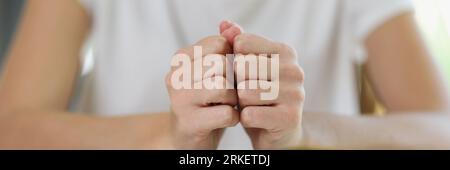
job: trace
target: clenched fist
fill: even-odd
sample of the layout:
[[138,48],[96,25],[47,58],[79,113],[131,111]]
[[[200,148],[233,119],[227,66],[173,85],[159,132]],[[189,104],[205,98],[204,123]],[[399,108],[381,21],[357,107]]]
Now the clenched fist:
[[[245,67],[235,67],[238,101],[238,106],[240,110],[240,122],[245,128],[252,141],[254,149],[276,149],[292,147],[300,144],[302,135],[301,125],[303,104],[305,96],[303,87],[304,73],[297,63],[297,55],[295,50],[288,45],[270,40],[256,35],[244,33],[236,34],[239,27],[232,23],[226,22],[221,23],[221,34],[226,37],[228,41],[232,41],[233,47],[233,51],[236,55],[236,58],[257,57],[258,63],[257,72],[252,72],[248,65]],[[267,88],[261,88],[268,84],[272,84],[271,88],[278,90],[278,95],[268,100],[264,100],[260,94],[267,92]],[[260,63],[265,63],[269,63],[267,68],[261,67]],[[257,88],[249,88],[251,83],[259,85]],[[275,65],[271,64],[276,61]]]
[[[304,73],[297,63],[297,55],[295,50],[285,44],[277,42],[252,34],[242,33],[240,26],[231,22],[222,22],[220,29],[221,36],[213,36],[205,38],[194,45],[180,50],[172,61],[172,69],[166,77],[166,83],[170,96],[175,138],[175,146],[179,149],[216,149],[225,128],[234,126],[240,122],[246,129],[255,149],[279,149],[299,145],[302,138],[302,130],[301,125],[304,96],[303,82],[304,78]],[[179,63],[191,63],[180,69]],[[201,55],[197,51],[198,47],[202,48]],[[181,76],[184,83],[177,83]],[[232,57],[226,54],[236,54]],[[229,64],[231,59],[231,69]]]
[[[234,87],[227,79],[225,70],[220,70],[207,73],[207,70],[221,69],[225,69],[226,59],[225,55],[233,52],[231,47],[227,40],[222,36],[212,36],[201,40],[192,46],[180,49],[171,62],[176,65],[178,61],[189,60],[185,63],[191,63],[183,66],[188,69],[181,69],[187,77],[192,79],[182,85],[189,88],[180,88],[180,84],[176,83],[178,67],[173,67],[166,77],[166,82],[171,102],[171,110],[173,114],[173,118],[175,146],[178,149],[216,149],[225,128],[235,126],[239,121],[239,112],[234,108],[237,104],[237,98],[236,89],[224,87]],[[204,62],[208,61],[206,57],[213,58],[220,61],[221,65],[214,65],[213,68],[204,67]],[[202,55],[197,50],[198,46],[202,48]],[[214,87],[223,87],[221,88],[207,88],[208,85]],[[201,66],[200,74],[196,74],[199,70]]]

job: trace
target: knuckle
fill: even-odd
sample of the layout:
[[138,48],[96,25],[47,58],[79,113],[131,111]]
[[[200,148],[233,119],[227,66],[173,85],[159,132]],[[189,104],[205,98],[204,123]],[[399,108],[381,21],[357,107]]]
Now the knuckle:
[[225,37],[216,35],[217,36],[210,36],[209,41],[210,39],[210,42],[215,44],[216,45],[223,45],[228,43]]
[[245,33],[244,33],[237,35],[235,38],[235,42],[241,42],[245,41],[250,38],[251,34]]
[[227,90],[220,89],[218,90],[207,90],[207,97],[205,97],[203,102],[202,105],[207,106],[214,105],[223,104],[227,101],[225,101],[225,96],[227,96]]
[[212,36],[208,36],[200,41],[207,43],[212,43],[223,44],[227,42],[226,38],[222,36],[218,35],[210,35]]
[[184,58],[187,57],[191,60],[193,60],[193,47],[187,47],[179,49],[178,49],[176,53],[172,56],[172,61],[177,60],[183,61]]
[[237,91],[238,94],[239,102],[242,107],[247,107],[245,106],[251,105],[251,104],[255,99],[255,95],[256,97],[255,92],[256,94],[255,90],[243,89]]
[[171,80],[172,72],[171,71],[169,72],[165,75],[165,83],[167,88],[172,88],[172,84]]
[[287,118],[285,120],[285,124],[286,128],[292,128],[297,127],[297,126],[301,121],[301,115],[300,110],[299,108],[295,106],[291,106],[291,107],[284,108],[282,112],[285,116],[283,117]]
[[177,57],[175,56],[181,54],[186,54],[186,50],[184,49],[178,49],[173,57]]
[[303,87],[296,87],[295,89],[290,92],[292,100],[296,102],[300,101],[304,101],[305,97],[305,95],[303,89],[302,91]]
[[296,55],[296,50],[289,45],[285,43],[278,43],[279,45],[280,50],[292,57],[295,57]]
[[222,36],[214,36],[214,43],[218,45],[224,45],[228,44],[228,42],[226,38]]
[[245,53],[245,44],[244,42],[240,40],[236,40],[234,43],[234,46],[233,46],[235,53]]
[[299,87],[300,91],[299,89],[300,98],[299,99],[301,102],[305,101],[306,95],[305,91],[303,86]]
[[190,55],[190,51],[189,48],[191,47],[187,47],[179,49],[178,48],[177,52],[176,52],[174,57],[178,55],[179,54],[183,54]]
[[254,119],[253,113],[254,114],[253,110],[250,108],[244,108],[241,113],[241,122],[245,128],[245,126],[249,126],[253,124],[254,124],[255,120]]
[[247,53],[246,51],[247,49],[246,45],[249,40],[251,36],[250,34],[244,33],[242,34],[241,34],[235,37],[234,44],[234,49],[236,53],[241,53],[245,54]]
[[299,96],[298,100],[302,102],[305,101],[306,95],[304,91],[303,85],[302,87],[299,87],[299,89],[298,96],[299,94],[298,98]]
[[302,83],[304,82],[304,72],[302,68],[296,64],[288,64],[290,65],[285,65],[282,69],[282,74],[287,76],[290,80],[293,80]]
[[227,103],[225,104],[235,107],[238,103],[237,95],[235,90],[232,90],[226,89],[226,95],[224,97]]
[[228,107],[225,107],[223,111],[221,112],[221,116],[223,119],[223,125],[226,126],[230,126],[235,124],[236,122],[235,116],[233,110],[234,109],[230,106],[226,106]]
[[227,47],[228,43],[225,37],[216,35],[212,36],[209,36],[200,41],[198,44],[207,44],[213,47],[214,48],[220,49],[220,51],[224,51]]

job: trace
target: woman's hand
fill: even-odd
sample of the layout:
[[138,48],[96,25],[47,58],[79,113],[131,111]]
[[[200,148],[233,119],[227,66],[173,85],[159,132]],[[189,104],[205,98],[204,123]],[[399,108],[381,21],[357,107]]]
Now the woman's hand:
[[[202,73],[200,77],[190,75],[193,80],[188,82],[192,89],[180,88],[176,87],[181,84],[174,83],[174,79],[177,79],[176,74],[179,67],[173,67],[166,78],[166,82],[170,97],[173,116],[175,147],[178,149],[216,149],[225,128],[235,126],[239,121],[239,114],[235,107],[237,104],[237,99],[236,90],[224,88],[208,89],[203,86],[206,84],[224,86],[228,83],[225,73],[219,74],[207,74]],[[206,56],[213,55],[217,57],[222,61],[226,61],[226,54],[232,53],[232,48],[224,37],[220,36],[212,36],[201,40],[192,46],[181,49],[173,59],[173,61],[181,61],[183,56],[188,57],[189,66],[188,70],[194,70],[198,69],[194,63],[201,63],[200,67],[203,67],[203,60]],[[198,51],[193,52],[196,47],[202,47],[204,55],[196,56]],[[215,65],[216,68],[225,68],[225,65]],[[200,89],[193,89],[199,84]],[[190,74],[186,72],[182,74]]]
[[[240,110],[240,122],[245,128],[251,139],[255,149],[274,149],[292,147],[300,144],[302,133],[301,125],[303,104],[305,96],[303,87],[304,73],[297,63],[297,55],[294,49],[285,44],[272,41],[256,35],[243,33],[240,27],[236,24],[225,21],[221,25],[221,33],[227,40],[232,42],[233,46],[233,51],[236,55],[235,64],[240,56],[244,61],[246,57],[251,57],[258,56],[258,74],[251,76],[248,66],[242,67],[235,67],[235,73],[236,77],[238,102]],[[268,91],[260,87],[254,89],[248,88],[251,82],[258,84],[272,84],[271,88],[278,90],[277,95],[273,100],[262,100],[261,93]],[[261,65],[262,61],[268,61],[267,65],[271,65],[265,72],[269,74],[261,74]],[[274,54],[278,54],[278,59],[274,58]],[[279,74],[272,75],[272,71]]]

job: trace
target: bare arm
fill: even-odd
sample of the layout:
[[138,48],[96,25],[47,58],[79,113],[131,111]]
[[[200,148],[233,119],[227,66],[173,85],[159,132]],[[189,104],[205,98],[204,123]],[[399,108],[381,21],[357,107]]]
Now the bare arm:
[[355,117],[348,117],[336,115],[311,113],[304,113],[305,145],[320,147],[351,149],[373,148],[392,149],[429,149],[450,148],[450,124],[449,99],[444,82],[434,64],[430,55],[420,37],[411,12],[390,20],[371,34],[366,43],[369,55],[368,63],[369,75],[377,94],[387,108],[388,114],[382,117],[363,116]]
[[119,118],[104,118],[88,116],[80,114],[71,114],[67,112],[68,105],[79,68],[79,52],[90,27],[90,18],[76,1],[66,0],[42,0],[40,1],[28,1],[21,25],[14,43],[10,52],[0,88],[0,148],[70,148],[74,149],[83,148],[171,148],[171,142],[169,114],[144,115]]
[[450,149],[450,116],[447,114],[433,113],[411,113],[388,115],[384,117],[361,116],[359,117],[317,113],[305,113],[303,119],[303,126],[305,134],[303,145],[307,147],[329,149]]

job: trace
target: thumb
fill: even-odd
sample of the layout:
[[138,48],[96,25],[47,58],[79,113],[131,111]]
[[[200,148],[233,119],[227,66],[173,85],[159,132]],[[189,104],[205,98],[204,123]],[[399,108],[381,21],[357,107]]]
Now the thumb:
[[243,29],[237,24],[233,22],[229,21],[222,21],[220,25],[220,34],[227,39],[228,42],[232,45],[233,45],[235,37],[240,34],[243,33]]

